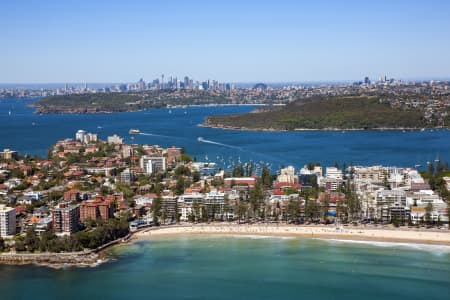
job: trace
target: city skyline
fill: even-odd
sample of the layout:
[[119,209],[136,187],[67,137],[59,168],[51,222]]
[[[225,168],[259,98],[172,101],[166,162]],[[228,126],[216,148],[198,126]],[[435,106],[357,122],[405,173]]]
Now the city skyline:
[[8,44],[0,50],[0,83],[133,82],[138,78],[156,78],[162,74],[188,74],[199,79],[213,78],[223,82],[295,82],[360,80],[366,76],[374,79],[385,74],[397,79],[448,79],[450,40],[443,38],[450,35],[450,20],[446,17],[450,4],[443,1],[430,1],[426,3],[419,1],[379,1],[363,5],[355,0],[337,4],[331,1],[280,1],[276,3],[248,1],[244,3],[229,1],[226,5],[202,1],[160,3],[137,1],[124,3],[119,1],[62,3],[54,1],[1,3],[2,10],[9,12],[0,20],[0,32]]

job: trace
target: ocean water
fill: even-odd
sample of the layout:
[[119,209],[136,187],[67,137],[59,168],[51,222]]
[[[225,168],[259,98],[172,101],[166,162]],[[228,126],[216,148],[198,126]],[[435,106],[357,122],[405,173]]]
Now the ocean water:
[[[279,132],[234,131],[199,127],[207,115],[248,112],[254,108],[250,106],[199,107],[168,109],[153,109],[139,112],[92,115],[38,115],[33,113],[33,109],[27,106],[32,100],[8,99],[0,101],[0,148],[11,148],[26,154],[37,154],[45,157],[49,148],[56,140],[73,137],[78,128],[97,133],[104,140],[108,135],[117,134],[125,138],[126,142],[144,143],[166,146],[182,146],[199,161],[215,161],[226,167],[240,161],[245,162],[250,160],[262,164],[270,163],[273,171],[284,165],[302,166],[309,161],[318,161],[325,165],[333,165],[336,161],[340,163],[369,165],[376,164],[403,166],[426,165],[426,161],[432,161],[438,157],[442,160],[450,161],[450,130],[434,130],[406,132],[398,131],[357,131],[353,132],[329,131]],[[131,137],[128,133],[130,128],[140,129],[142,134]]]
[[130,245],[116,247],[112,250],[115,259],[94,268],[70,268],[57,270],[32,266],[0,266],[0,294],[2,300],[35,299],[208,299],[385,299],[448,299],[450,292],[450,248],[443,246],[417,246],[405,244],[381,243],[354,243],[346,241],[333,241],[292,238],[237,236],[193,236],[173,238],[166,237],[140,241]]
[[[70,268],[58,270],[33,266],[12,266],[0,265],[0,300],[20,299],[276,299],[447,299],[450,292],[450,251],[447,247],[381,243],[352,243],[336,240],[315,240],[291,238],[231,237],[208,237],[160,238],[113,248],[114,259],[96,268]],[[226,166],[241,161],[252,160],[256,162],[270,163],[273,169],[290,164],[299,167],[310,160],[333,165],[335,161],[366,165],[375,164],[406,166],[423,165],[439,156],[443,160],[450,160],[450,131],[405,132],[399,131],[321,132],[267,132],[231,131],[199,127],[206,115],[247,112],[254,108],[241,106],[221,107],[202,107],[150,110],[140,112],[96,115],[37,115],[26,105],[34,100],[0,99],[0,148],[11,148],[26,154],[46,155],[48,149],[56,140],[73,137],[78,128],[97,133],[103,139],[115,133],[124,137],[128,143],[132,141],[128,132],[130,128],[139,128],[143,134],[135,136],[133,142],[183,147],[198,160],[217,161]]]

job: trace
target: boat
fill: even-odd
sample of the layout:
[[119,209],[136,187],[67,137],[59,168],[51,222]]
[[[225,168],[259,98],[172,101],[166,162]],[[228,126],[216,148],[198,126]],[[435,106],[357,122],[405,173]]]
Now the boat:
[[131,134],[140,134],[140,130],[138,129],[130,129],[129,132]]

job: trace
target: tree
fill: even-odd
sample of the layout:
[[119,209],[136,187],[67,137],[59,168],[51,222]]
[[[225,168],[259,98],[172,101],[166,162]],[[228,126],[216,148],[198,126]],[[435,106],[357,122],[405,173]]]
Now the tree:
[[162,198],[159,194],[156,199],[155,198],[153,202],[151,208],[153,216],[153,222],[155,225],[159,223],[159,219],[161,215]]
[[25,245],[23,241],[24,240],[16,240],[15,243],[15,250],[19,252],[25,251],[26,249]]
[[322,210],[323,219],[326,223],[328,219],[329,202],[329,198],[327,197],[325,197],[325,199],[322,203],[322,208],[321,206]]
[[208,211],[205,205],[204,204],[201,208],[201,216],[202,222],[208,222],[209,220],[209,216]]
[[56,238],[56,237],[52,231],[46,231],[41,233],[39,244],[39,250],[42,252],[48,251],[49,249],[49,245],[52,240]]
[[346,196],[347,204],[348,216],[349,214],[351,220],[353,220],[357,214],[358,216],[361,210],[361,204],[357,195],[353,192],[354,187],[350,184],[350,181],[347,181],[346,190],[345,192]]
[[287,215],[289,215],[291,220],[298,221],[300,217],[300,204],[298,199],[289,199],[288,205],[287,208]]
[[237,211],[238,221],[240,223],[242,219],[246,217],[246,214],[248,210],[248,206],[245,202],[240,200],[238,203],[237,207]]
[[413,224],[411,214],[409,214],[408,217],[408,226],[413,226]]
[[254,218],[257,214],[257,210],[259,210],[261,206],[264,199],[264,194],[262,188],[259,184],[258,181],[250,192],[250,200],[249,198],[250,206],[251,211],[252,210],[253,216]]
[[392,223],[395,227],[399,227],[400,225],[399,220],[397,215],[394,215],[392,219]]
[[194,221],[199,221],[200,219],[200,206],[197,200],[194,200],[193,203],[193,211]]
[[189,176],[191,173],[189,168],[185,166],[180,166],[175,170],[175,174],[177,177],[182,176]]
[[6,248],[4,239],[1,237],[0,238],[0,252],[3,252]]
[[432,221],[431,216],[431,212],[432,214],[433,208],[432,203],[428,203],[425,209],[425,216],[424,214],[425,222],[429,225],[430,225]]
[[177,180],[177,181],[174,192],[175,192],[176,195],[182,195],[184,193],[185,185],[185,181],[183,176],[179,176]]
[[39,239],[36,234],[34,228],[35,230],[34,226],[27,228],[26,234],[24,242],[26,248],[29,252],[33,252],[39,248]]
[[434,165],[432,161],[428,163],[428,174],[431,178],[434,174]]
[[237,165],[235,166],[234,166],[232,174],[233,177],[240,177],[244,176],[244,171],[242,166],[241,165]]
[[266,167],[263,167],[261,174],[261,181],[263,186],[266,187],[270,187],[272,185],[272,181],[269,169],[265,166]]
[[200,173],[198,171],[194,171],[192,174],[192,178],[193,182],[198,182],[200,179]]
[[192,161],[192,157],[187,154],[183,153],[181,156],[181,161],[187,163],[187,162],[191,162]]

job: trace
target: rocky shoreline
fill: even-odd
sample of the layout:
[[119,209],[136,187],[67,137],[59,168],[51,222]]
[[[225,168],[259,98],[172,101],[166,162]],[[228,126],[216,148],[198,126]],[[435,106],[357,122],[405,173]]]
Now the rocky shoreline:
[[281,129],[273,128],[251,128],[247,127],[233,126],[218,124],[210,124],[207,119],[205,122],[198,125],[201,127],[217,129],[229,130],[250,131],[254,131],[265,132],[263,131],[272,132],[277,132],[300,131],[416,131],[429,130],[433,130],[450,129],[447,127],[440,126],[436,127],[422,128],[416,127],[412,128],[406,127],[391,127],[369,128],[319,128],[296,128],[292,130]]
[[35,264],[33,265],[45,266],[55,268],[71,267],[72,266],[82,267],[95,266],[107,260],[101,259],[99,254],[90,252],[86,253],[82,252],[76,253],[36,253],[38,254],[30,253],[4,253],[0,255],[0,264],[20,265]]
[[132,235],[131,233],[125,237],[110,242],[95,249],[77,252],[63,253],[52,253],[48,252],[42,253],[19,253],[15,252],[3,253],[0,254],[0,264],[19,265],[28,265],[30,264],[49,267],[57,269],[67,267],[94,267],[109,260],[106,250],[112,246],[121,243],[127,243]]

